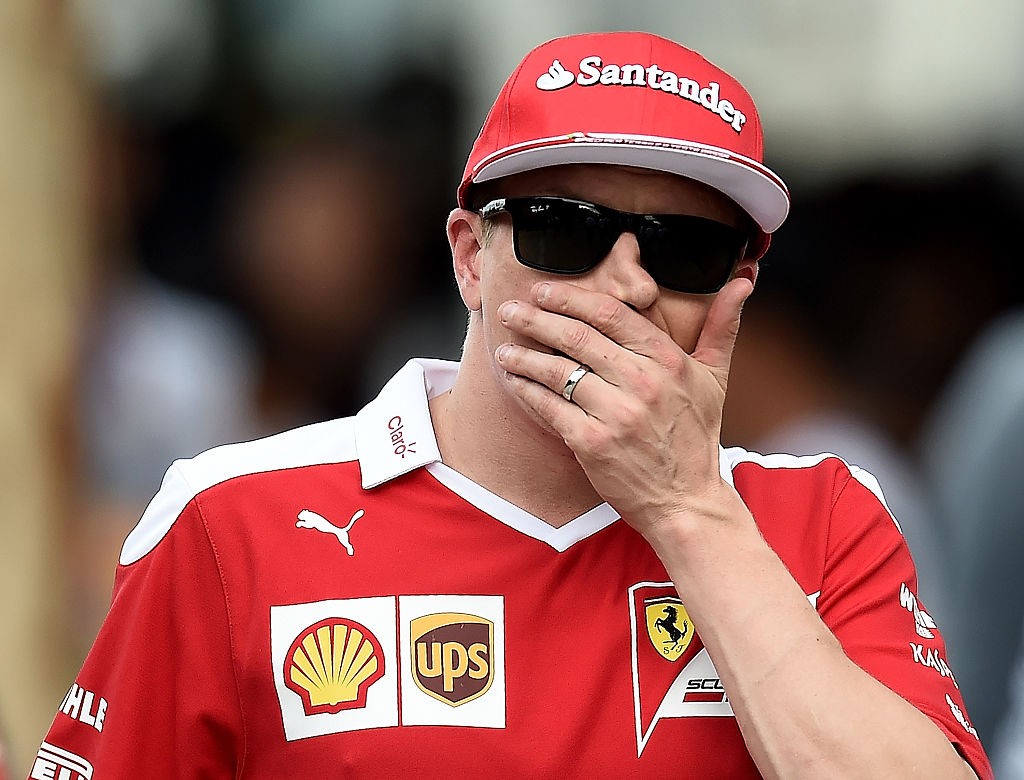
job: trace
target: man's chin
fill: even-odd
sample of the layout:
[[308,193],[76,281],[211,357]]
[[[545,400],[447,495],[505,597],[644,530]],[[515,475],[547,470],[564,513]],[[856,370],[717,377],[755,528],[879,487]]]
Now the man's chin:
[[517,396],[513,396],[515,401],[529,419],[543,432],[556,438],[561,441],[562,437],[552,426],[531,407],[524,401]]

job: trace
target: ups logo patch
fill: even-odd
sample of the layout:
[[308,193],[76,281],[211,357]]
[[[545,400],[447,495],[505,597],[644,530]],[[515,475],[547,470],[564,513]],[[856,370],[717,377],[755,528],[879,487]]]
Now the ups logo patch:
[[494,624],[490,620],[471,614],[452,612],[423,615],[410,621],[411,654],[413,661],[412,675],[417,687],[429,696],[453,707],[457,707],[480,697],[490,688],[493,680],[493,668]]

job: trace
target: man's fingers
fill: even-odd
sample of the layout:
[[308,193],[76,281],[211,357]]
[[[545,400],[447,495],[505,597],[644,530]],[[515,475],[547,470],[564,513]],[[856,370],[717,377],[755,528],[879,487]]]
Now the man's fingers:
[[631,352],[657,359],[665,334],[651,328],[647,319],[624,303],[612,297],[570,284],[551,282],[541,282],[533,288],[533,300],[545,310],[587,323],[610,340]]
[[739,329],[742,307],[753,290],[753,283],[747,278],[736,278],[727,283],[717,295],[710,308],[692,356],[711,370],[724,388],[727,380],[734,348]]
[[499,316],[505,326],[517,333],[567,356],[572,360],[589,365],[609,382],[618,383],[620,378],[615,363],[623,357],[623,348],[587,322],[548,311],[525,302],[510,301],[499,307]]
[[558,393],[554,393],[544,385],[526,377],[507,371],[504,378],[514,393],[529,407],[554,431],[566,440],[582,425],[587,424],[587,413],[575,403],[568,402]]
[[[597,373],[575,361],[556,355],[547,354],[515,344],[504,344],[496,350],[497,362],[506,372],[529,379],[564,397],[571,380],[575,379],[571,386],[570,400],[592,415],[600,416],[603,394],[609,390],[608,385]],[[587,368],[582,376],[577,376],[579,368]]]

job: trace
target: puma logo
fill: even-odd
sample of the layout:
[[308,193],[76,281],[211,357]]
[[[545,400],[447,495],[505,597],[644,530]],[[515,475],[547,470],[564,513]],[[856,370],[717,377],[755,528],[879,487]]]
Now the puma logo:
[[304,509],[298,513],[296,527],[303,528],[308,528],[336,536],[350,557],[354,555],[354,549],[349,538],[349,533],[357,520],[365,514],[361,508],[353,514],[347,525],[342,528],[335,525],[320,515],[308,509]]

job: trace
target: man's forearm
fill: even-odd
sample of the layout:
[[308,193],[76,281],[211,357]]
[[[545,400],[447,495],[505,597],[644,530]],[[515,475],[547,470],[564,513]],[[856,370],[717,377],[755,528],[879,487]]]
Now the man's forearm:
[[922,713],[853,663],[773,550],[768,546],[738,495],[726,486],[721,495],[649,530],[647,536],[670,574],[722,679],[749,751],[765,777],[975,777],[938,727]]

